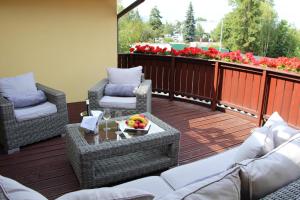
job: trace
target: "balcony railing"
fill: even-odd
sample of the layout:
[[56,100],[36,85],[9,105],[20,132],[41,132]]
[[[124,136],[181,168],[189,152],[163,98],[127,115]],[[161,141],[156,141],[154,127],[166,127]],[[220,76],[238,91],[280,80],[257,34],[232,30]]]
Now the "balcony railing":
[[298,74],[272,69],[240,64],[214,61],[195,58],[153,55],[139,54],[118,54],[118,67],[125,68],[142,65],[146,79],[151,79],[152,83],[153,91],[168,93],[170,99],[174,99],[174,95],[179,95],[192,98],[209,101],[212,111],[216,109],[218,105],[223,105],[241,111],[246,112],[257,117],[257,122],[260,126],[265,119],[274,112],[278,111],[282,117],[292,125],[296,127],[300,127],[300,75]]

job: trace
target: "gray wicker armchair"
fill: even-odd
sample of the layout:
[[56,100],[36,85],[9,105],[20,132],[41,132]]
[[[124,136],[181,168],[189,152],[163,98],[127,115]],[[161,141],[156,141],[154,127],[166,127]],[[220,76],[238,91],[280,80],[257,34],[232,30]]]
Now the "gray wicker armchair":
[[[142,82],[139,86],[136,92],[136,100],[135,108],[126,108],[114,107],[110,107],[110,111],[111,109],[113,116],[115,111],[122,111],[122,115],[128,115],[138,113],[142,113],[147,112],[151,113],[151,109],[152,87],[152,81],[150,80],[145,80],[142,76]],[[92,110],[103,110],[104,108],[105,107],[101,107],[99,103],[100,99],[104,97],[104,91],[105,87],[108,82],[108,79],[104,79],[100,81],[90,89],[88,91],[89,107],[89,111]]]
[[27,120],[23,121],[17,121],[14,111],[14,107],[12,103],[2,96],[0,94],[0,142],[4,149],[9,154],[19,150],[21,145],[22,146],[29,144],[55,136],[64,134],[64,128],[68,121],[68,115],[66,103],[66,98],[64,93],[60,91],[47,87],[38,83],[36,84],[38,89],[44,91],[47,97],[47,101],[51,103],[56,105],[57,111],[56,113],[45,116]]

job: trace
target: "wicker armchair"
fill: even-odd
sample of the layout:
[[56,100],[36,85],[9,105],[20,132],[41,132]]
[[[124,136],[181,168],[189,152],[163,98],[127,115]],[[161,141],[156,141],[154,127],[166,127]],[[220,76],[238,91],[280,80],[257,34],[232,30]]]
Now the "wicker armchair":
[[[138,113],[142,113],[147,112],[151,113],[151,109],[152,87],[152,81],[150,80],[145,80],[142,76],[142,82],[139,86],[136,92],[136,105],[134,109],[120,108],[110,107],[110,111],[111,109],[113,116],[115,111],[122,111],[123,116],[124,115],[128,115]],[[100,81],[90,89],[88,91],[89,107],[89,111],[92,110],[103,110],[104,108],[105,107],[101,107],[99,103],[100,99],[104,96],[104,91],[105,87],[108,82],[108,79],[104,79]]]
[[20,150],[20,146],[22,146],[50,138],[54,136],[65,134],[64,129],[65,126],[68,122],[68,117],[65,94],[62,92],[45,86],[41,84],[37,83],[37,88],[45,92],[48,101],[56,105],[57,111],[56,113],[43,117],[36,118],[23,121],[17,121],[15,116],[13,104],[4,97],[0,95],[0,142],[4,149],[9,154]]

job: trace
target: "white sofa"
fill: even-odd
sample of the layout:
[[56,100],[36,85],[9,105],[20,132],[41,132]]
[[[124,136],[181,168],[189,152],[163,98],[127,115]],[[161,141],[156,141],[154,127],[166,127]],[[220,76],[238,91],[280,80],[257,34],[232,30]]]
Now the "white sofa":
[[[241,145],[218,154],[195,162],[170,169],[164,172],[159,176],[151,176],[124,183],[110,188],[104,188],[84,190],[69,193],[56,200],[103,200],[122,199],[149,200],[153,199],[170,200],[182,199],[187,200],[207,200],[220,199],[224,200],[241,199],[258,199],[271,193],[291,182],[300,178],[300,134],[299,130],[289,127],[276,112],[269,119],[264,126],[253,131],[250,137]],[[15,191],[22,192],[25,186],[22,186],[22,190],[15,190],[11,189],[12,182],[9,186],[5,186],[5,178],[0,176],[0,185],[4,192]],[[26,195],[35,192],[29,189],[29,192],[25,190]],[[5,195],[15,195],[13,192]],[[36,198],[27,198],[27,200],[33,200]],[[18,200],[18,198],[7,198]]]

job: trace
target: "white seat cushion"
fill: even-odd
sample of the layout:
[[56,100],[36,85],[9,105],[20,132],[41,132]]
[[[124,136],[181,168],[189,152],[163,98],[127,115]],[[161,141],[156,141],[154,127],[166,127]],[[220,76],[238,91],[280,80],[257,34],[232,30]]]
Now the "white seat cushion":
[[146,191],[154,195],[155,197],[156,198],[164,196],[169,193],[174,191],[161,177],[157,176],[149,176],[151,177],[147,177],[139,179],[115,186],[115,188],[126,188],[137,189],[141,190]]
[[4,195],[9,199],[14,200],[48,200],[44,196],[37,192],[19,183],[18,182],[6,177],[4,177],[0,175],[0,190],[3,190]]
[[215,175],[224,171],[234,163],[234,159],[235,155],[239,148],[237,147],[226,151],[210,157],[191,163],[174,168],[166,171],[161,174],[161,178],[162,177],[176,190],[185,186]]
[[241,182],[239,176],[240,167],[235,167],[217,175],[197,182],[193,184],[188,185],[169,194],[159,199],[161,200],[218,200],[241,200]]
[[120,108],[131,109],[135,109],[136,107],[136,97],[120,97],[104,96],[99,100],[99,104],[101,107],[108,108]]
[[17,121],[21,121],[38,118],[41,117],[56,113],[57,113],[57,110],[56,105],[49,102],[47,102],[34,106],[26,107],[22,108],[18,108],[14,110]]

